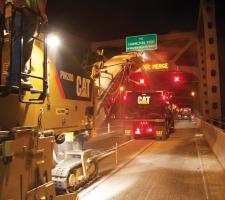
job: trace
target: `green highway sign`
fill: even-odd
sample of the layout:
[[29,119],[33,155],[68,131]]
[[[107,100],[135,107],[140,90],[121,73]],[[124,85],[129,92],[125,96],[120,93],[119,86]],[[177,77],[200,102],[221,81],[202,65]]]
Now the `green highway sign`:
[[126,52],[140,51],[149,50],[156,50],[157,48],[157,35],[155,34],[150,34],[146,35],[132,36],[126,37]]

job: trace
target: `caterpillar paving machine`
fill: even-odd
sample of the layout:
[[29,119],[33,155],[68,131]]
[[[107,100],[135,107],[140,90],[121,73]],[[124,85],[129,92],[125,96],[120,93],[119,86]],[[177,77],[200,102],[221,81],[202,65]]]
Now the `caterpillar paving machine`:
[[[2,35],[1,40],[0,89],[0,194],[0,200],[72,200],[77,199],[77,195],[76,190],[96,176],[98,167],[96,162],[92,157],[92,151],[82,149],[82,141],[92,136],[93,125],[94,105],[93,83],[91,79],[74,60],[74,52],[70,51],[69,44],[66,49],[60,48],[48,49],[48,57],[46,38],[43,33],[38,36],[33,38],[35,41],[30,62],[30,72],[26,73],[21,70],[17,75],[19,81],[23,75],[29,77],[33,85],[33,88],[27,89],[23,88],[21,82],[14,84],[11,80],[13,69],[13,33],[10,29],[7,34]],[[12,4],[7,4],[5,8],[6,13],[11,12],[12,18],[16,11],[23,13],[26,8],[20,9],[15,8]],[[21,28],[20,38],[21,42],[20,61],[21,66],[23,54],[23,38],[26,35]]]

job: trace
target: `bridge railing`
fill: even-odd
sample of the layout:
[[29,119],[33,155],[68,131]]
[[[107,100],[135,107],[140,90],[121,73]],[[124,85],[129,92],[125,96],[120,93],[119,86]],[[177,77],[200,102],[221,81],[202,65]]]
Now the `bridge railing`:
[[205,120],[198,119],[198,124],[199,124],[204,135],[206,139],[212,150],[224,168],[225,170],[225,137],[224,130],[218,127],[211,123],[210,122],[211,122],[215,123],[215,121],[209,120],[211,121],[209,122],[203,121]]
[[213,125],[224,130],[225,133],[225,121],[224,123],[225,119],[223,121],[219,121],[214,119],[210,119],[208,122]]

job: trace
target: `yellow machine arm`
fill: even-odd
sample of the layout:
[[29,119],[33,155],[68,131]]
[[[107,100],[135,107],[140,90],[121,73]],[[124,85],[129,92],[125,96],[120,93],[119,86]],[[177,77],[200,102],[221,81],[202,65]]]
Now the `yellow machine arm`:
[[[96,117],[97,119],[98,117],[102,119],[106,118],[110,111],[113,105],[117,99],[119,95],[121,85],[122,86],[128,80],[130,72],[138,70],[143,65],[142,58],[142,54],[139,52],[132,52],[134,53],[123,54],[115,56],[109,59],[105,62],[104,61],[100,61],[96,63],[93,65],[92,76],[95,80],[95,85],[97,86],[98,90],[98,101],[96,111],[97,114]],[[100,120],[95,120],[98,121]]]

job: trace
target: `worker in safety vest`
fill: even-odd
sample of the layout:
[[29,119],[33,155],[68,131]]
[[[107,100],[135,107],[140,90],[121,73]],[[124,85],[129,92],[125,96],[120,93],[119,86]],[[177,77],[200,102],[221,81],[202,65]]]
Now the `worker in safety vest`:
[[[0,0],[0,51],[2,51],[3,41],[3,32],[4,28],[3,19],[3,12],[4,2]],[[0,55],[1,57],[1,52]],[[0,64],[1,67],[1,62]],[[1,61],[1,58],[0,60]]]
[[[8,17],[8,20],[6,14],[6,26],[8,21],[12,20],[13,26],[13,36],[12,59],[12,85],[18,85],[19,80],[18,75],[20,71],[20,41],[19,37],[21,33],[21,27],[23,27],[23,56],[22,58],[23,62],[21,63],[22,67],[22,72],[26,73],[26,65],[31,56],[34,40],[32,37],[36,34],[39,23],[47,24],[48,20],[46,13],[46,8],[47,0],[0,0],[0,9],[3,13],[3,7],[8,3],[12,3],[15,9],[14,17]],[[32,87],[32,85],[29,80],[26,76],[21,76],[21,83],[22,87],[28,89]],[[21,24],[21,19],[23,19],[23,24]]]
[[[5,3],[5,0],[0,0],[0,56],[2,56],[3,43],[4,35],[4,27],[5,29],[4,22],[5,22],[4,19],[3,15]],[[2,66],[2,62],[1,64],[2,60],[2,57],[0,57],[0,69]]]
[[[4,1],[2,0],[0,0],[0,17],[2,17],[3,11],[4,5]],[[1,21],[2,23],[2,18],[1,19],[0,23]]]

